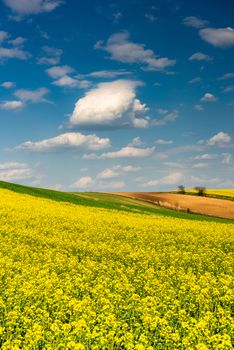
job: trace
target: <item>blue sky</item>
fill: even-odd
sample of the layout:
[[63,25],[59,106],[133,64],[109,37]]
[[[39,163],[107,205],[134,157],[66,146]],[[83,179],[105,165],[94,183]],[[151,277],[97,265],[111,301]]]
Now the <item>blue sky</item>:
[[212,188],[234,188],[233,140],[234,80],[234,5],[230,0],[218,1],[153,0],[95,1],[80,2],[73,0],[0,0],[0,7],[0,179],[12,182],[71,191],[95,190],[100,191],[156,191],[172,189],[182,184],[188,187],[202,185]]

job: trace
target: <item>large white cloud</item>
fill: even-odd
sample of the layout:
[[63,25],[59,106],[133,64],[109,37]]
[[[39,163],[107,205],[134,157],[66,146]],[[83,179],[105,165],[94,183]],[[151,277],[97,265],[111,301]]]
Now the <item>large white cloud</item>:
[[149,70],[156,70],[161,71],[168,67],[176,65],[176,60],[165,57],[160,57],[154,54],[154,50],[146,49],[144,44],[135,43],[129,40],[129,34],[126,32],[121,32],[112,35],[104,45],[102,41],[99,41],[95,46],[96,49],[101,49],[111,54],[111,59],[119,61],[125,63],[137,63],[143,65],[144,69]]
[[205,28],[200,30],[199,33],[202,39],[207,42],[216,47],[223,48],[234,46],[234,31],[232,28],[228,27],[229,28]]
[[79,133],[66,133],[58,136],[40,141],[35,142],[27,141],[15,147],[15,149],[44,152],[49,151],[56,151],[66,149],[82,149],[94,151],[103,149],[110,146],[110,142],[109,138],[101,138],[95,135],[86,135]]
[[23,15],[35,14],[45,12],[51,12],[63,3],[63,1],[59,0],[3,0],[4,3],[14,12],[18,14]]
[[78,100],[69,122],[70,126],[74,127],[76,126],[88,128],[98,127],[109,128],[121,128],[134,127],[143,128],[148,126],[149,122],[147,118],[140,118],[139,116],[143,114],[148,110],[146,106],[139,101],[136,97],[136,87],[141,84],[137,81],[125,80],[116,80],[116,81],[98,84],[96,87],[88,91],[84,97]]

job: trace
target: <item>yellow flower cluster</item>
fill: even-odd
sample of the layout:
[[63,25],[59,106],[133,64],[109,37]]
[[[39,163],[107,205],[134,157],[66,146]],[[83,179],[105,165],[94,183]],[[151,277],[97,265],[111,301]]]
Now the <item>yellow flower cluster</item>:
[[234,224],[189,220],[162,216],[130,213],[72,205],[33,197],[0,189],[0,346],[1,350],[40,349],[52,350],[121,349],[131,350],[178,349],[204,350],[209,349],[232,349],[234,344],[234,322],[232,317],[234,276],[233,278],[234,257],[232,253],[234,241]]

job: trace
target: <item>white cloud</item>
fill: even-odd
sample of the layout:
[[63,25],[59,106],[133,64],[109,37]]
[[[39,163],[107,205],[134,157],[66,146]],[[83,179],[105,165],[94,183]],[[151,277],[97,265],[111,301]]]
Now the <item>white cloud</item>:
[[28,165],[24,163],[12,162],[9,162],[5,163],[0,163],[0,180],[5,181],[10,181],[8,182],[15,181],[16,181],[28,179],[32,177],[32,171]]
[[43,56],[37,59],[37,63],[39,64],[56,65],[60,62],[61,56],[63,52],[63,50],[53,47],[47,46],[43,46],[42,49],[46,54],[46,56]]
[[84,149],[94,151],[103,149],[110,146],[110,138],[101,138],[95,135],[84,135],[80,133],[66,133],[58,136],[40,141],[35,142],[27,141],[15,147],[15,149],[44,152],[49,151],[53,151],[69,149]]
[[167,123],[176,121],[178,117],[178,111],[175,110],[175,111],[165,114],[163,118],[159,119],[156,119],[152,121],[152,125],[157,126],[162,126],[167,124]]
[[169,112],[167,109],[159,108],[158,107],[157,112],[158,114],[163,115],[170,113]]
[[7,40],[9,36],[8,32],[1,30],[0,33],[0,43],[1,43],[6,40]]
[[100,179],[108,179],[121,176],[122,175],[125,173],[134,172],[141,170],[141,169],[142,168],[130,165],[125,166],[117,165],[111,168],[107,168],[105,169],[97,175],[97,178]]
[[205,153],[207,154],[202,154],[194,157],[195,160],[210,160],[217,159],[217,155],[215,154],[209,154]]
[[17,85],[15,83],[10,81],[7,81],[2,83],[1,82],[0,86],[6,88],[7,89],[15,87]]
[[48,57],[44,56],[42,57],[41,57],[37,59],[37,63],[40,65],[57,65],[60,61],[60,57]]
[[174,172],[160,179],[151,180],[147,182],[142,184],[143,187],[153,186],[170,185],[177,185],[182,181],[183,181],[185,177],[184,177],[183,173],[179,172]]
[[155,147],[149,148],[140,148],[136,147],[126,146],[117,151],[104,153],[99,156],[98,156],[94,154],[89,155],[85,155],[84,154],[83,159],[106,159],[125,158],[141,158],[148,157],[154,153]]
[[219,80],[234,79],[234,73],[227,73],[222,76],[223,77],[218,78],[218,80]]
[[134,146],[138,147],[136,146],[141,146],[143,143],[140,137],[136,137],[132,139],[132,141],[127,145],[129,146],[131,146],[136,147]]
[[103,71],[98,71],[92,72],[86,75],[87,76],[94,78],[111,78],[109,79],[115,78],[121,76],[131,75],[133,73],[123,70],[101,70]]
[[35,90],[19,89],[13,94],[21,100],[27,102],[37,103],[42,102],[48,102],[48,101],[45,97],[49,92],[50,91],[46,88],[39,88]]
[[223,132],[219,132],[208,140],[207,143],[210,146],[218,146],[226,144],[229,144],[231,141],[231,136],[228,134]]
[[223,153],[222,156],[223,157],[222,162],[224,164],[230,164],[231,163],[232,155],[229,153]]
[[191,167],[196,169],[197,167],[197,169],[201,168],[205,168],[208,167],[209,164],[207,163],[197,163],[195,164]]
[[192,79],[188,82],[191,84],[197,83],[201,81],[202,79],[200,77],[196,77]]
[[105,169],[97,175],[97,178],[100,179],[108,179],[112,178],[117,177],[119,176],[119,172],[116,171],[112,169],[108,168],[106,169]]
[[189,60],[206,61],[210,61],[213,59],[208,55],[204,54],[200,52],[196,52],[198,53],[194,53],[191,57],[190,55]]
[[46,12],[50,12],[57,8],[58,7],[64,2],[60,0],[7,0],[3,0],[6,6],[7,6],[14,12],[20,15],[25,15],[36,14]]
[[111,82],[98,84],[96,87],[88,91],[83,98],[80,98],[77,102],[69,122],[70,126],[73,127],[78,126],[87,128],[100,127],[120,128],[135,127],[143,128],[149,125],[148,119],[144,118],[139,118],[139,115],[143,114],[149,109],[136,98],[136,87],[140,85],[139,81],[121,80]]
[[213,94],[209,93],[205,93],[203,97],[201,99],[202,102],[213,102],[217,101],[217,96],[216,98]]
[[49,76],[54,79],[60,78],[68,74],[73,72],[74,70],[73,68],[67,65],[63,65],[65,66],[55,66],[48,69],[46,71]]
[[222,92],[226,93],[233,92],[234,90],[234,85],[230,86],[228,86],[222,90],[224,91]]
[[122,18],[123,14],[119,11],[113,14],[114,19],[114,23],[118,23],[120,18]]
[[91,177],[87,176],[83,177],[82,177],[79,179],[74,183],[69,187],[71,187],[79,189],[86,189],[92,187],[95,183],[95,182]]
[[54,85],[61,87],[76,87],[78,85],[78,81],[77,80],[73,78],[68,76],[69,75],[65,75],[60,78],[54,81],[53,84]]
[[194,106],[194,110],[195,109],[198,111],[203,111],[204,109],[204,108],[201,104],[197,104]]
[[6,110],[17,110],[21,109],[24,105],[25,104],[21,101],[17,101],[13,100],[11,101],[6,101],[0,104],[0,108]]
[[14,46],[19,46],[17,47],[21,46],[19,47],[23,46],[26,40],[24,37],[18,36],[20,37],[18,37],[14,39],[9,41],[9,43],[13,45]]
[[176,60],[172,60],[165,57],[160,57],[155,55],[154,51],[149,49],[145,49],[145,46],[142,44],[135,43],[129,40],[129,33],[124,32],[113,34],[107,41],[105,46],[102,42],[98,42],[95,46],[96,49],[101,49],[111,54],[111,59],[119,61],[125,63],[137,63],[143,65],[144,69],[149,70],[154,70],[163,71],[165,68],[176,65]]
[[203,20],[198,18],[194,16],[190,16],[185,18],[184,17],[183,24],[190,27],[198,28],[202,28],[206,26],[209,22],[207,20]]
[[0,47],[0,58],[5,59],[12,59],[16,58],[17,59],[26,60],[30,57],[29,53],[19,48],[14,48],[16,47],[10,48],[8,48]]
[[158,139],[154,142],[157,144],[162,145],[166,145],[171,144],[174,142],[171,140]]
[[146,13],[145,16],[151,23],[155,22],[157,19],[158,18],[154,15],[150,13]]
[[199,33],[202,39],[207,42],[216,47],[223,48],[227,48],[233,46],[234,46],[234,31],[232,28],[228,27],[229,28],[210,28],[200,29]]

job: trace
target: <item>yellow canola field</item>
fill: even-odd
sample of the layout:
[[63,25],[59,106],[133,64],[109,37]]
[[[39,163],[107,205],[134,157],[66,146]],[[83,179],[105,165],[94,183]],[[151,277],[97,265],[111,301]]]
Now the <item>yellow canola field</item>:
[[209,189],[205,191],[209,194],[218,195],[224,196],[233,197],[234,197],[234,189]]
[[90,349],[126,349],[130,350],[177,349],[232,349],[233,343],[234,322],[231,315],[233,304],[233,277],[234,257],[232,253],[234,245],[234,225],[230,224],[182,219],[152,215],[144,215],[78,206],[41,199],[0,189],[0,348],[4,350],[33,349],[73,349],[77,350]]
[[[234,189],[207,189],[206,188],[205,193],[210,195],[221,196],[230,197],[234,198]],[[187,193],[197,193],[197,191],[193,189],[189,190],[186,190]]]

